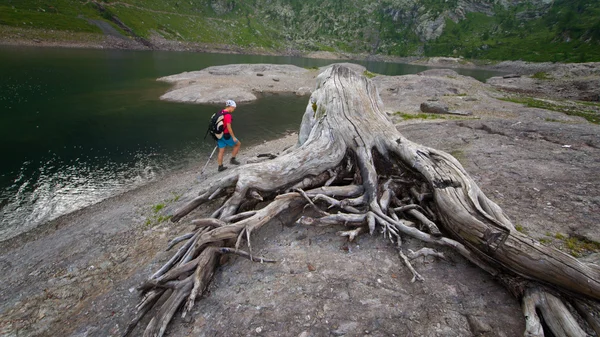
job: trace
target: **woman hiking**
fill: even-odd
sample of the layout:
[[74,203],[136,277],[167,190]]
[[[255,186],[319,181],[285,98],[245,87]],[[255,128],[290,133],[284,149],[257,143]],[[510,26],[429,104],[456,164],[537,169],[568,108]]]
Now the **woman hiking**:
[[231,113],[236,110],[236,105],[235,101],[231,100],[227,100],[225,104],[225,108],[221,112],[224,118],[223,121],[224,126],[223,131],[223,137],[217,140],[217,145],[219,149],[217,160],[218,162],[218,171],[223,171],[227,169],[227,167],[223,165],[223,160],[225,149],[225,147],[233,147],[230,163],[235,165],[239,165],[241,163],[236,159],[236,155],[237,155],[241,146],[241,143],[235,136],[231,126],[232,118]]

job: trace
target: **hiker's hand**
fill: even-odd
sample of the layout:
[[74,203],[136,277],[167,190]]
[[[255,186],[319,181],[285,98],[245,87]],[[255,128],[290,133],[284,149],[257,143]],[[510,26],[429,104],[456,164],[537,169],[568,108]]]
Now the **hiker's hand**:
[[234,143],[238,143],[238,139],[235,137],[233,137],[233,139]]

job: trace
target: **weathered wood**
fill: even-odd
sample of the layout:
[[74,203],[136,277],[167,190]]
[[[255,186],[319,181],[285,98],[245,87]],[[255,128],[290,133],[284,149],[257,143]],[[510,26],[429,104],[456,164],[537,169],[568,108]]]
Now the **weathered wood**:
[[172,294],[162,306],[158,313],[151,320],[143,334],[144,337],[158,337],[163,335],[170,320],[188,295],[192,288],[193,284],[192,280],[189,278],[183,281],[177,282]]
[[547,247],[517,231],[498,206],[486,197],[458,162],[448,154],[413,143],[400,136],[396,141],[395,153],[406,163],[422,174],[432,187],[438,215],[444,225],[444,229],[451,232],[453,236],[468,245],[489,262],[522,276],[558,286],[600,300],[600,272],[566,254],[551,247]]
[[544,336],[541,327],[540,319],[537,313],[541,314],[545,322],[551,329],[555,337],[583,337],[587,335],[581,328],[570,312],[560,299],[553,295],[535,288],[530,288],[525,291],[523,307],[527,317],[529,318],[527,327],[528,329],[526,336]]
[[406,256],[402,251],[401,249],[398,249],[400,257],[404,263],[411,272],[413,276],[412,280],[411,278],[411,283],[413,283],[416,281],[424,282],[424,278],[415,270],[409,260]]
[[194,285],[188,297],[187,303],[181,317],[185,317],[187,313],[192,309],[196,298],[198,294],[203,292],[212,278],[217,261],[217,257],[219,252],[213,245],[200,253],[196,270],[193,279]]
[[313,197],[317,195],[324,195],[332,197],[343,197],[347,198],[356,197],[363,194],[364,190],[363,187],[359,185],[348,185],[346,186],[335,186],[319,187],[311,190],[305,191],[309,197]]
[[446,260],[446,258],[444,254],[440,252],[438,252],[430,248],[424,247],[422,248],[415,252],[416,251],[409,250],[409,253],[408,258],[412,260],[421,257],[433,256],[441,259]]
[[576,300],[572,302],[572,303],[577,311],[588,323],[595,332],[597,336],[600,336],[600,317],[592,313],[592,309],[590,305],[581,300]]
[[429,233],[435,236],[441,236],[442,234],[439,230],[436,224],[434,223],[430,220],[424,215],[416,209],[409,209],[406,213],[412,216],[418,220],[427,228]]

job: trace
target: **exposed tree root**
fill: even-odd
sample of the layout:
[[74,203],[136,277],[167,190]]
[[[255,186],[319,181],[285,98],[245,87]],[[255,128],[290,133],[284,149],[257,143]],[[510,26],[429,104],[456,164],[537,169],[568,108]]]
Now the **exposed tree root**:
[[549,293],[536,288],[531,288],[526,290],[523,299],[523,309],[526,320],[526,329],[525,336],[544,336],[542,325],[542,319],[556,337],[575,337],[580,336],[582,337],[588,335],[580,327],[578,323],[567,308],[562,300],[555,296]]
[[444,254],[436,251],[432,249],[424,247],[415,252],[411,250],[409,250],[409,254],[408,256],[410,260],[416,259],[420,257],[434,256],[435,257],[442,258],[440,259],[446,260],[446,258]]
[[[217,264],[219,254],[234,253],[257,262],[273,262],[252,254],[251,233],[281,216],[296,218],[299,224],[324,226],[343,225],[351,228],[337,233],[351,240],[368,230],[371,235],[378,231],[388,240],[399,246],[400,257],[413,274],[412,282],[423,279],[400,248],[403,236],[409,236],[428,243],[451,248],[487,272],[498,277],[522,302],[527,324],[526,336],[543,336],[545,326],[557,336],[578,336],[584,334],[561,297],[539,289],[551,289],[582,301],[573,307],[585,312],[586,305],[596,306],[600,295],[600,272],[598,267],[585,264],[559,251],[542,245],[518,232],[499,207],[486,197],[457,161],[448,154],[410,142],[402,136],[381,112],[381,103],[375,87],[369,80],[345,67],[336,64],[320,75],[304,116],[299,137],[300,146],[270,160],[231,170],[228,175],[203,187],[198,196],[180,208],[171,219],[178,222],[201,204],[225,196],[221,207],[214,212],[211,218],[190,220],[196,231],[172,240],[169,247],[185,242],[168,262],[139,287],[144,296],[127,334],[151,307],[160,306],[147,327],[144,336],[161,336],[177,309],[185,303],[183,315],[189,312],[210,281]],[[432,249],[424,249],[409,254],[411,260],[420,256],[446,257]],[[527,286],[509,284],[517,279],[526,281]],[[310,213],[299,218],[301,212],[307,208]],[[245,242],[249,252],[239,250]],[[592,319],[590,325],[600,325]]]
[[416,281],[420,281],[420,282],[424,281],[424,278],[414,269],[409,260],[406,256],[402,251],[403,250],[399,249],[399,254],[402,259],[404,263],[409,269],[413,275],[413,278],[411,279],[411,283],[413,283]]

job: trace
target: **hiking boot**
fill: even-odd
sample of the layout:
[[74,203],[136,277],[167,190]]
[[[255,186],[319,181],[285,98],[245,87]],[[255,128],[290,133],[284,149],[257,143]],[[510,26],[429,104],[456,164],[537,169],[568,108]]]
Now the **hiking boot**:
[[237,161],[235,157],[233,157],[230,159],[230,163],[235,165],[239,165],[241,164],[238,160]]
[[219,166],[218,167],[218,171],[220,172],[225,170],[228,168],[225,166],[221,165]]

